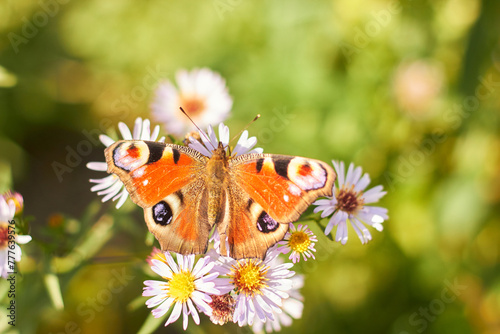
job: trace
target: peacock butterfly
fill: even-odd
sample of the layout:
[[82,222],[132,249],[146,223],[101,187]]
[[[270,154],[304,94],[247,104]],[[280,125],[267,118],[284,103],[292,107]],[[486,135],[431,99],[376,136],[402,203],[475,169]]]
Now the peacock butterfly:
[[[212,152],[212,157],[207,157],[189,147],[159,142],[135,140],[121,140],[108,147],[105,152],[109,173],[114,173],[121,179],[134,202],[144,209],[145,221],[164,251],[171,251],[183,254],[197,254],[206,252],[210,233],[215,224],[222,241],[227,240],[231,258],[264,258],[267,249],[283,238],[288,229],[289,223],[296,221],[312,202],[320,196],[331,196],[336,174],[329,165],[321,161],[299,157],[273,154],[250,153],[233,157],[228,155],[222,142]],[[225,243],[221,242],[221,254],[227,254]]]

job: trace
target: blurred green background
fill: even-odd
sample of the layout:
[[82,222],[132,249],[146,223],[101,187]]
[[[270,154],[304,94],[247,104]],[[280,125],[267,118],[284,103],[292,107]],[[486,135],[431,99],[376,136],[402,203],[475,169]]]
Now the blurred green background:
[[[351,0],[321,1],[267,1],[219,0],[195,1],[1,0],[0,11],[0,190],[13,189],[25,196],[25,220],[34,241],[24,246],[17,287],[17,325],[11,333],[135,333],[150,313],[141,295],[150,246],[141,210],[129,201],[119,211],[90,192],[89,178],[104,177],[84,167],[88,161],[103,161],[103,145],[96,145],[72,161],[70,169],[57,177],[53,162],[68,165],[68,150],[76,150],[79,143],[104,132],[113,133],[119,120],[132,127],[136,116],[149,117],[155,83],[162,78],[172,79],[179,68],[208,67],[224,76],[234,103],[231,118],[226,121],[234,133],[260,112],[262,118],[250,127],[250,134],[257,136],[265,152],[307,156],[327,161],[338,159],[359,164],[372,176],[372,186],[381,183],[388,192],[379,204],[388,208],[390,217],[382,234],[372,230],[373,240],[363,247],[351,229],[348,245],[342,246],[327,239],[317,226],[310,225],[319,238],[317,260],[295,265],[295,270],[306,274],[304,314],[282,333],[500,333],[500,38],[500,4],[497,0],[373,1]],[[195,333],[249,333],[233,324],[220,328],[204,317],[199,328],[190,323],[188,331]],[[183,332],[179,322],[157,332]],[[108,286],[113,277],[121,282],[120,289]],[[46,287],[56,290],[59,281],[62,301]],[[0,328],[9,328],[2,314]]]

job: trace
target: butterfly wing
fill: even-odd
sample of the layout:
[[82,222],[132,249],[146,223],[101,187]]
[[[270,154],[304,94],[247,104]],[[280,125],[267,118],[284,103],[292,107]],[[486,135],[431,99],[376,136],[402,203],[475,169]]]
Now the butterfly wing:
[[288,228],[288,223],[296,221],[314,200],[321,196],[331,196],[336,174],[329,165],[321,161],[299,157],[267,154],[246,154],[230,160],[229,165],[231,180],[230,194],[228,194],[228,206],[233,208],[230,215],[226,215],[225,220],[218,229],[221,236],[226,230],[231,255],[236,258],[247,257],[256,257],[263,258],[267,249],[278,241],[282,239]]
[[124,184],[132,200],[144,209],[146,223],[161,245],[162,250],[174,251],[183,254],[202,253],[206,251],[211,226],[208,221],[207,210],[207,195],[205,189],[203,173],[207,158],[198,152],[187,147],[159,142],[143,141],[134,140],[130,141],[125,140],[114,143],[105,150],[108,172],[116,174]]
[[[256,202],[238,186],[234,185],[228,189],[226,200],[226,205],[224,218],[218,226],[218,231],[222,241],[226,236],[229,246],[229,255],[235,259],[246,258],[259,258],[263,259],[268,248],[272,246],[283,238],[288,229],[288,224],[281,224],[269,216],[262,207]],[[221,254],[226,254],[225,248],[221,242]]]

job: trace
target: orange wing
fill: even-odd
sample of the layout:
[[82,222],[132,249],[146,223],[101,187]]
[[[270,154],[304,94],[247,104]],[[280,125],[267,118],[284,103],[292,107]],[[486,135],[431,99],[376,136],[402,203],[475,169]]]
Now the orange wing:
[[317,160],[291,156],[266,154],[249,154],[237,157],[230,161],[230,167],[235,184],[239,186],[273,218],[280,223],[289,223],[297,220],[300,216],[314,200],[321,196],[331,196],[336,174],[329,165],[321,161]]
[[[244,258],[264,258],[268,248],[272,246],[283,238],[288,229],[288,224],[280,224],[266,213],[262,207],[256,202],[237,185],[233,184],[227,191],[225,212],[223,221],[218,225],[218,230],[222,240],[226,235],[229,246],[229,252],[230,256],[237,259]],[[221,243],[221,254],[226,254],[225,245]]]
[[207,158],[196,151],[184,146],[147,141],[131,141],[123,140],[115,143],[105,150],[106,161],[108,165],[108,173],[115,173],[124,184],[132,199],[135,203],[144,208],[153,206],[162,199],[182,188],[196,179],[204,168]]
[[[230,255],[235,258],[243,258],[252,257],[263,258],[268,248],[283,238],[288,228],[288,223],[296,221],[300,216],[315,199],[321,196],[330,196],[336,175],[332,168],[324,162],[316,160],[290,156],[265,154],[249,154],[240,156],[230,160],[229,167],[231,180],[227,195],[227,199],[224,219],[218,227],[219,234],[223,237],[227,237]],[[224,248],[220,248],[224,254]]]
[[105,150],[105,154],[109,173],[115,173],[124,184],[132,200],[144,209],[145,219],[149,229],[160,243],[162,250],[172,251],[184,254],[202,253],[206,251],[210,231],[212,227],[208,220],[207,209],[207,195],[203,173],[205,169],[207,158],[198,152],[187,147],[157,142],[143,141],[118,141]]

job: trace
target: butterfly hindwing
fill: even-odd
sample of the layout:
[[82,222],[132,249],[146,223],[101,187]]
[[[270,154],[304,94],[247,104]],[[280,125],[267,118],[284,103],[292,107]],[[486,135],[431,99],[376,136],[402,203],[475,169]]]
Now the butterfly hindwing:
[[[224,235],[225,232],[229,246],[229,252],[230,256],[237,259],[242,258],[264,258],[268,248],[272,246],[283,238],[288,229],[288,224],[281,224],[272,218],[264,209],[239,187],[234,184],[228,191],[224,220],[219,225],[219,235]],[[224,253],[223,248],[221,253]]]
[[194,254],[205,253],[208,245],[209,233],[213,226],[208,219],[208,209],[207,202],[208,194],[204,186],[202,177],[177,192],[171,194],[153,206],[149,207],[144,210],[145,219],[149,229],[154,235],[159,242],[162,249],[184,254]]

